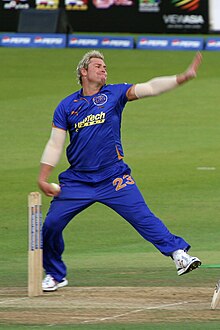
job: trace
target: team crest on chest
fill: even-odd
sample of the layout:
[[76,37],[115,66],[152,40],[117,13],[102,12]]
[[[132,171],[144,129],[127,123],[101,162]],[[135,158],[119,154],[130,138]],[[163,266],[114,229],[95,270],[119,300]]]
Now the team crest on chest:
[[101,94],[97,96],[96,96],[92,99],[94,104],[98,106],[100,106],[104,105],[107,101],[108,99],[106,95],[105,94]]

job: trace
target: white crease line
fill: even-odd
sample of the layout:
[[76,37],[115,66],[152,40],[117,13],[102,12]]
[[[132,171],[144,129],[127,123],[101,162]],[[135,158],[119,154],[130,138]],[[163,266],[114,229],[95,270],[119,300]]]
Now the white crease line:
[[211,167],[203,166],[201,167],[197,167],[197,170],[204,170],[213,171],[217,169],[215,167]]
[[159,309],[169,307],[180,305],[187,304],[188,302],[184,301],[186,302],[181,302],[177,303],[169,304],[162,305],[149,307],[144,308],[135,310],[121,314],[109,317],[102,318],[98,318],[84,321],[81,323],[87,323],[99,321],[103,321],[107,320],[114,319],[125,316],[131,314],[141,312],[147,310]]

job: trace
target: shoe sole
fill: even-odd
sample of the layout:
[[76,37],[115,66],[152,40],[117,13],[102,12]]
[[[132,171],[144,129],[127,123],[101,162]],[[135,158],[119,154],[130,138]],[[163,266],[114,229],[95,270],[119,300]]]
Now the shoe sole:
[[60,288],[64,287],[68,285],[68,280],[65,279],[64,281],[57,283],[54,287],[48,288],[42,288],[43,292],[51,292],[55,291],[59,288]]
[[65,279],[64,281],[57,283],[57,287],[60,288],[64,287],[68,285],[68,280]]
[[183,268],[177,271],[177,272],[179,276],[182,275],[183,275],[197,268],[201,265],[201,261],[197,258],[194,260],[193,260],[191,264],[190,264],[185,268]]
[[56,286],[49,288],[42,288],[43,292],[52,292],[57,290],[58,288],[57,284]]

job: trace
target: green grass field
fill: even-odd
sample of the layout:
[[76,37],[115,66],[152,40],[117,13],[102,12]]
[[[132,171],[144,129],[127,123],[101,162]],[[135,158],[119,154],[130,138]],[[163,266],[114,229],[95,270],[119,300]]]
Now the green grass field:
[[[220,113],[219,109],[220,59],[218,52],[203,52],[204,59],[197,79],[173,91],[155,98],[141,100],[127,104],[123,115],[122,136],[126,162],[131,166],[133,175],[149,206],[155,214],[161,218],[172,232],[185,238],[192,246],[191,252],[202,259],[203,265],[200,270],[183,277],[178,277],[174,266],[171,260],[162,256],[150,243],[144,241],[127,223],[111,210],[99,204],[94,205],[75,218],[66,229],[64,233],[66,245],[64,259],[68,267],[68,276],[71,287],[90,286],[172,286],[180,287],[193,286],[214,287],[216,282],[220,277],[220,245],[219,241],[220,181],[219,132]],[[0,287],[25,287],[27,283],[27,196],[30,191],[39,190],[36,183],[41,155],[50,133],[53,111],[60,100],[80,87],[76,84],[75,69],[85,50],[81,49],[12,49],[0,48],[0,112],[1,160],[0,165],[1,187],[0,255],[1,265],[1,274]],[[176,74],[186,69],[195,53],[190,51],[185,52],[125,50],[104,50],[108,71],[108,83],[133,82],[143,82],[155,76]],[[184,324],[165,324],[153,325],[88,325],[53,327],[57,329],[100,329],[105,330],[132,329],[186,329]],[[208,321],[203,328],[203,324],[188,323],[187,329],[218,329],[220,324]],[[64,154],[50,180],[57,182],[57,175],[68,166]],[[45,215],[51,200],[43,195],[43,215]],[[23,328],[17,325],[0,325],[1,329]]]

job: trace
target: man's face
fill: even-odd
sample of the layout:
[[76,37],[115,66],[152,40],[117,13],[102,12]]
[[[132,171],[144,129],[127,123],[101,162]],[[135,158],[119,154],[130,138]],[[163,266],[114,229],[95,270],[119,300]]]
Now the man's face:
[[103,85],[106,83],[107,77],[107,73],[106,66],[103,60],[98,58],[92,58],[89,63],[87,71],[85,68],[82,72],[83,75],[86,75],[88,83],[89,82],[94,82]]

